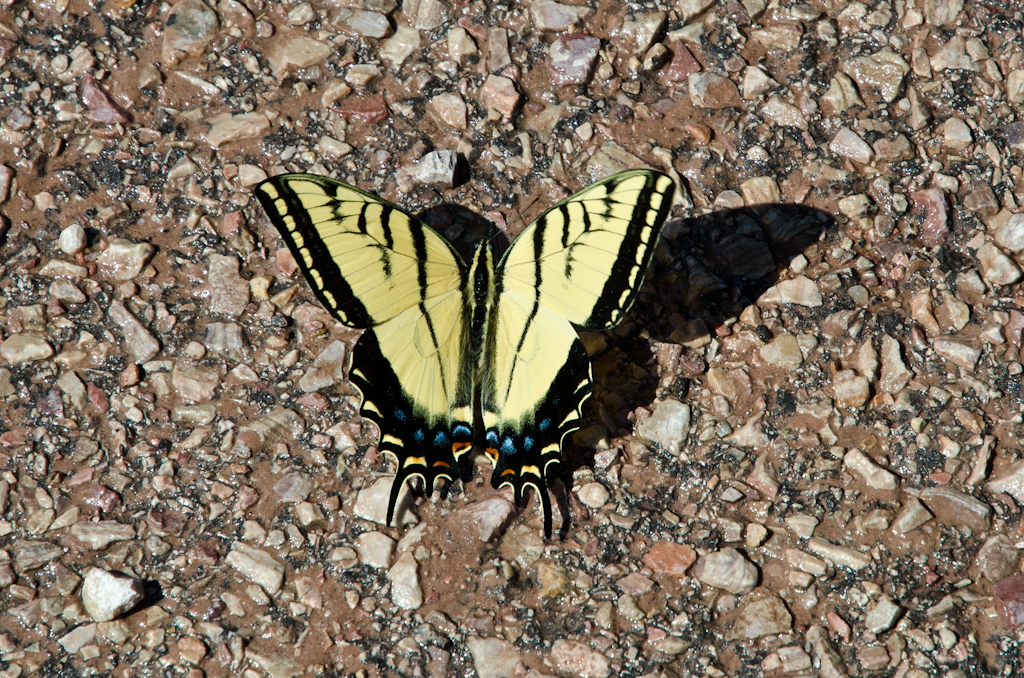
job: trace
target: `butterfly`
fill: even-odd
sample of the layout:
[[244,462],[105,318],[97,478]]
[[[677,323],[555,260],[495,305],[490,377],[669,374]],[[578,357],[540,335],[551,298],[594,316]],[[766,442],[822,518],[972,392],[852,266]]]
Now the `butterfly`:
[[468,264],[445,238],[402,208],[350,185],[317,175],[285,174],[268,179],[254,188],[258,200],[285,242],[319,302],[345,325],[365,330],[351,354],[350,381],[362,394],[361,414],[378,425],[379,449],[397,459],[397,469],[388,505],[387,524],[391,524],[399,492],[409,478],[419,478],[428,494],[437,480],[461,478],[460,464],[478,440],[494,466],[491,482],[495,488],[510,486],[517,506],[524,506],[525,488],[532,487],[542,503],[545,535],[552,535],[552,511],[546,483],[561,458],[564,438],[580,427],[582,403],[592,394],[591,362],[573,326],[593,330],[608,329],[620,322],[635,300],[672,203],[674,184],[668,176],[654,171],[632,169],[599,181],[551,207],[514,240],[498,261],[490,240],[480,243]]

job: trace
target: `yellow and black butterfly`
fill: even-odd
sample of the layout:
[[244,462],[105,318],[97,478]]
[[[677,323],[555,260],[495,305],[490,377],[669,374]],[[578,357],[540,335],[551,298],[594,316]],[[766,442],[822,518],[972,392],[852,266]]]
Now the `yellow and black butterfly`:
[[[457,479],[460,460],[473,447],[475,426],[481,425],[484,448],[494,465],[493,487],[511,486],[517,506],[523,505],[525,487],[532,486],[543,504],[545,535],[551,535],[552,518],[546,480],[552,464],[559,463],[564,436],[580,427],[581,405],[591,394],[591,361],[572,325],[588,329],[613,328],[633,303],[672,205],[673,181],[662,173],[644,170],[622,172],[592,185],[555,205],[518,235],[497,264],[489,241],[478,246],[469,266],[444,237],[398,206],[344,183],[315,175],[291,174],[272,177],[255,188],[257,198],[283,238],[320,302],[346,326],[367,329],[353,350],[350,379],[363,395],[362,414],[376,423],[380,432],[379,448],[398,460],[386,518],[390,525],[399,491],[409,477],[420,477],[428,494],[437,478]],[[478,403],[482,422],[473,416]]]

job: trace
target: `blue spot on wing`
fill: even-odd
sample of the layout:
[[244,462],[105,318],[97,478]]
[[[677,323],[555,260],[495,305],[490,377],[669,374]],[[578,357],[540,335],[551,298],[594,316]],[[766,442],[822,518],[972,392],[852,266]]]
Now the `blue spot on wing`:
[[425,439],[425,434],[422,429],[418,429],[413,433],[413,438],[416,443],[422,443]]
[[514,442],[511,436],[506,436],[503,441],[500,449],[503,454],[510,455],[515,454],[517,451],[515,447]]
[[453,435],[460,437],[466,437],[472,435],[472,430],[468,427],[462,424],[457,424],[453,430]]
[[492,431],[487,431],[485,438],[487,443],[493,447],[497,446],[497,436],[496,432]]
[[405,412],[399,408],[394,411],[394,418],[401,422],[405,422],[407,420],[407,416]]
[[532,437],[528,436],[524,438],[523,446],[525,451],[529,452],[534,445],[534,441]]
[[448,435],[442,431],[439,431],[436,435],[433,442],[434,446],[440,447],[446,445],[448,441]]
[[543,432],[549,428],[551,424],[551,418],[545,418],[540,422],[539,426],[539,430]]

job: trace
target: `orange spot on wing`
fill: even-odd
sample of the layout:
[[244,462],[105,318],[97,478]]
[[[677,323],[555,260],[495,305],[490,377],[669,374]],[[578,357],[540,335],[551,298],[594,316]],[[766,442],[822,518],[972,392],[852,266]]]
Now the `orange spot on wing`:
[[467,442],[456,442],[458,443],[453,443],[452,447],[453,453],[457,454],[464,451],[469,449],[471,447],[471,443]]
[[507,469],[501,473],[502,476],[513,475],[513,477],[516,473],[517,472],[513,469]]

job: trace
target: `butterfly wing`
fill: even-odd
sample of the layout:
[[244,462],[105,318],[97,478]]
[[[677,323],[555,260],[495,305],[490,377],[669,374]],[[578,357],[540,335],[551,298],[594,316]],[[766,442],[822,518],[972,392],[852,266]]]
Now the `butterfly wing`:
[[395,205],[346,184],[315,175],[295,174],[272,177],[255,188],[256,196],[287,245],[319,301],[345,325],[367,329],[352,352],[351,382],[362,392],[362,414],[377,424],[380,432],[379,449],[396,457],[397,471],[390,499],[387,519],[390,524],[398,494],[408,477],[421,477],[428,493],[437,477],[452,479],[458,475],[457,459],[471,447],[473,380],[470,364],[466,315],[466,266],[444,238]]
[[534,486],[544,506],[546,534],[551,532],[551,511],[546,488],[547,467],[560,461],[562,438],[579,427],[582,404],[591,393],[590,361],[571,323],[591,330],[616,326],[631,306],[640,287],[662,227],[671,210],[674,187],[670,178],[658,172],[639,170],[620,173],[588,187],[554,206],[524,231],[509,248],[498,267],[500,282],[493,318],[492,369],[482,380],[481,399],[488,453],[495,462],[492,484],[496,487],[510,485],[521,504],[523,487]]

